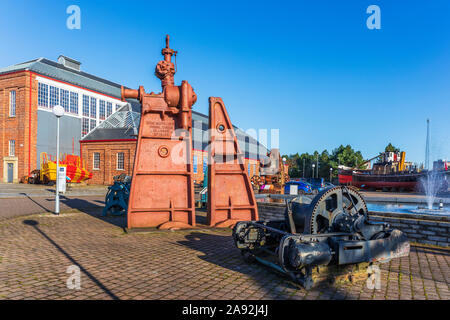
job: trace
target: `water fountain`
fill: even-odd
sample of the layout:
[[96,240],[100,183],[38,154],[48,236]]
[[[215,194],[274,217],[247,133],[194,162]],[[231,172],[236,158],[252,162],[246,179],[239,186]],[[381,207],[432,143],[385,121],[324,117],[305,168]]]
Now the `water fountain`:
[[410,210],[415,213],[436,214],[448,213],[448,211],[444,209],[443,201],[444,200],[440,199],[437,208],[434,207],[437,197],[438,193],[444,190],[447,190],[448,186],[445,175],[436,171],[432,170],[425,175],[419,181],[423,191],[425,191],[427,207],[419,207],[415,210]]
[[425,192],[427,204],[427,208],[428,210],[432,210],[437,194],[440,188],[441,188],[443,176],[438,174],[434,171],[430,171],[420,179],[420,183],[422,187]]

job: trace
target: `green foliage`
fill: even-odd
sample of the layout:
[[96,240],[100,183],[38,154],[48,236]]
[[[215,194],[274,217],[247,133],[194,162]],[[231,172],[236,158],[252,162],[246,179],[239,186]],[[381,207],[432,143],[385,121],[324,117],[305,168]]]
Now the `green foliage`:
[[325,180],[329,180],[330,174],[330,168],[332,168],[332,176],[337,178],[337,173],[338,165],[342,165],[350,167],[356,167],[365,161],[360,151],[355,151],[350,145],[344,146],[342,145],[333,150],[331,154],[326,150],[323,150],[321,154],[317,150],[313,154],[303,153],[300,156],[298,153],[291,155],[283,155],[287,159],[287,163],[289,166],[289,176],[293,178],[298,178],[303,177],[307,178],[313,176],[313,171],[312,164],[317,165],[318,161],[319,171],[319,177],[325,178]]
[[400,152],[400,149],[394,146],[390,143],[386,146],[385,151],[386,152]]

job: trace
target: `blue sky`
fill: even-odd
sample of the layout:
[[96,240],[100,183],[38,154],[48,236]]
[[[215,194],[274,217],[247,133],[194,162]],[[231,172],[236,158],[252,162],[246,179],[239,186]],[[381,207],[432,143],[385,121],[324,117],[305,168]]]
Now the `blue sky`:
[[[56,60],[60,53],[80,60],[85,71],[134,88],[144,84],[147,91],[160,91],[159,81],[153,74],[155,65],[161,58],[160,51],[167,33],[171,35],[171,47],[178,51],[176,83],[188,79],[199,97],[193,110],[208,113],[208,96],[219,96],[223,98],[233,122],[243,129],[280,129],[280,146],[282,153],[309,152],[326,149],[330,150],[341,144],[350,144],[368,158],[374,156],[390,142],[406,151],[408,161],[424,162],[426,117],[431,119],[431,158],[450,158],[450,19],[450,0],[424,1],[363,1],[169,1],[167,7],[160,1],[39,1],[3,0],[0,12],[0,38],[2,42],[0,53],[0,67],[40,57]],[[66,29],[66,7],[76,3],[81,9],[81,30]],[[369,30],[366,26],[366,8],[373,3],[381,8],[381,30]]]

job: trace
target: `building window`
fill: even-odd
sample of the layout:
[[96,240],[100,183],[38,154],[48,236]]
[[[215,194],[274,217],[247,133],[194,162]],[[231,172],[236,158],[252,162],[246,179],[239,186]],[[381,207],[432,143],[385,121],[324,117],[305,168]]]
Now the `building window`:
[[96,152],[94,152],[93,155],[93,169],[98,169],[96,170],[100,169],[100,153]]
[[112,113],[112,104],[111,102],[107,102],[107,117],[109,117]]
[[203,158],[203,172],[206,173],[207,171],[208,158],[209,157],[205,156]]
[[92,119],[90,119],[90,124],[89,131],[92,131],[96,126],[96,120]]
[[15,117],[16,115],[16,91],[12,90],[14,91],[10,91],[9,110],[9,116],[11,117]]
[[48,108],[49,104],[48,103],[48,84],[38,83],[38,106]]
[[82,121],[82,137],[83,137],[88,134],[89,130],[89,119],[87,118],[83,118]]
[[116,104],[115,107],[115,111],[117,111],[121,106],[118,104]]
[[118,154],[117,152],[117,167],[116,165],[117,170],[124,170],[124,154],[123,152],[119,152]]
[[105,102],[104,100],[100,100],[99,103],[99,118],[102,120],[106,119],[105,118],[106,113],[105,106]]
[[92,118],[96,118],[97,110],[97,99],[92,97],[90,99],[90,117]]
[[251,166],[249,162],[248,167],[248,174],[250,177],[251,173]]
[[15,156],[15,140],[9,140],[9,156],[13,156],[11,157]]
[[70,113],[77,114],[78,114],[78,93],[74,92],[70,92]]
[[64,89],[60,89],[60,103],[62,107],[63,107],[65,112],[69,112],[69,91]]
[[195,175],[197,172],[197,160],[198,160],[196,155],[194,155],[193,158],[193,171]]
[[83,107],[82,105],[83,116],[89,117],[89,96],[85,95],[83,95]]
[[51,86],[50,85],[49,94],[49,98],[50,104],[49,102],[50,108],[52,108],[57,105],[58,105],[59,101],[59,88],[58,88]]
[[256,172],[256,164],[253,164],[253,175],[257,175]]

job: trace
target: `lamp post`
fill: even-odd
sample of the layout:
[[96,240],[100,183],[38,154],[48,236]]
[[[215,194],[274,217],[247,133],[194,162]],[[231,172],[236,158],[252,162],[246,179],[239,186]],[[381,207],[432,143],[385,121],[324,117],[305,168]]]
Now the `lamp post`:
[[316,172],[317,170],[316,177],[317,178],[319,178],[319,171],[318,173],[319,169],[318,154],[317,152],[316,159],[316,164],[317,168]]
[[330,167],[330,183],[332,183],[332,173],[333,169],[334,168]]
[[59,135],[60,119],[64,114],[64,109],[62,106],[58,105],[53,107],[53,114],[56,116],[57,120],[57,133],[56,137],[57,141],[56,142],[57,145],[56,150],[57,148],[56,155],[56,186],[55,207],[55,215],[59,215],[60,210],[59,205],[59,174]]
[[303,160],[303,172],[302,173],[304,179],[305,177],[305,157]]
[[313,162],[312,167],[312,178],[314,178],[315,174],[315,165]]

